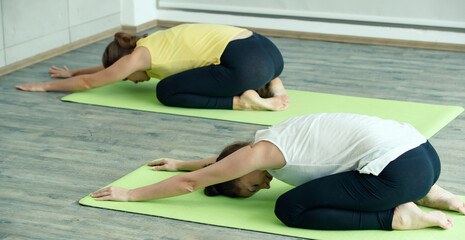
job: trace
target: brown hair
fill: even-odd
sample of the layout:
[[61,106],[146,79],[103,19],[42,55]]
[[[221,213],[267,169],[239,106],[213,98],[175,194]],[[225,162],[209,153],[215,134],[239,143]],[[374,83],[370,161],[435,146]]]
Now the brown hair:
[[110,66],[122,57],[131,53],[135,49],[137,41],[142,38],[148,36],[145,34],[141,37],[122,32],[119,32],[114,35],[114,40],[108,44],[104,52],[102,58],[102,62],[105,69]]
[[[233,179],[233,180],[205,187],[204,192],[205,195],[210,196],[224,195],[233,198],[241,197],[239,194],[240,189],[237,186],[237,181],[240,179]],[[231,154],[236,151],[244,147],[248,146],[252,144],[252,142],[236,142],[224,148],[219,155],[216,161],[218,161],[217,162]]]

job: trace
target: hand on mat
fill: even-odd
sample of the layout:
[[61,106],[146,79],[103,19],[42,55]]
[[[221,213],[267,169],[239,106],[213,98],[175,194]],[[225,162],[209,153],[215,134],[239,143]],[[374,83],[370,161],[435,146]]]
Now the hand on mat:
[[95,198],[95,200],[100,201],[106,200],[121,201],[129,201],[129,190],[121,187],[114,186],[110,186],[110,187],[105,188],[95,192],[91,194],[91,197]]
[[47,71],[49,72],[51,77],[54,78],[69,78],[73,76],[73,75],[69,69],[65,65],[62,70],[62,68],[55,67],[57,66],[53,66]]
[[41,92],[45,91],[44,87],[42,83],[28,83],[30,84],[15,85],[16,89],[24,91],[30,91],[37,92],[37,91]]
[[160,171],[158,170],[171,171],[178,171],[178,163],[182,162],[181,161],[168,158],[162,158],[164,159],[153,161],[148,163],[148,166],[153,166],[152,169],[153,170]]

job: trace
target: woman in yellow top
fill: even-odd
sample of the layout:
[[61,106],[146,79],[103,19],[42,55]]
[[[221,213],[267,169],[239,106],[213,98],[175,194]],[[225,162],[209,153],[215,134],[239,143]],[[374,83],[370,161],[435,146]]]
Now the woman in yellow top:
[[182,107],[251,110],[285,110],[289,104],[289,99],[281,81],[278,77],[283,69],[283,58],[276,46],[267,38],[246,29],[231,26],[208,24],[183,24],[166,30],[156,32],[147,37],[138,37],[123,33],[117,33],[114,40],[106,48],[102,58],[103,66],[89,68],[69,70],[66,66],[62,69],[54,66],[49,70],[51,77],[67,79],[46,82],[17,85],[17,89],[25,91],[76,91],[90,89],[110,84],[122,80],[130,80],[136,83],[149,80],[151,76],[160,79],[156,91],[159,101],[165,105]]

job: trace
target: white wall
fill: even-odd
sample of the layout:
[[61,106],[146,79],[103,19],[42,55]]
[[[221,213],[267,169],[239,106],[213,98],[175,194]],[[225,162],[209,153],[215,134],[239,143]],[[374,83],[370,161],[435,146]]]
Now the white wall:
[[120,0],[39,0],[0,0],[0,67],[11,64],[16,62],[64,45],[71,43],[120,26]]
[[465,44],[465,0],[392,0],[388,1],[382,0],[291,0],[179,0],[159,0],[159,8],[156,15],[159,20],[214,23],[235,25],[249,27],[317,33],[403,40],[420,41],[440,43]]
[[461,0],[388,0],[350,0],[352,1],[343,0],[244,0],[159,0],[159,7],[167,9],[177,9],[240,13],[246,13],[260,15],[270,15],[288,17],[314,18],[332,20],[361,21],[367,22],[405,24],[427,26],[450,27],[465,28],[465,1]]
[[[3,38],[4,40],[3,33],[3,25],[2,16],[0,16],[0,67],[5,66],[5,58],[4,43]],[[2,11],[2,3],[0,0],[0,14]]]
[[137,26],[157,19],[157,0],[121,0],[121,24],[129,26]]
[[[35,55],[48,51],[123,25],[138,26],[156,20],[226,24],[248,27],[329,34],[433,42],[442,43],[465,44],[465,1],[461,0],[350,0],[181,0],[9,0],[0,0],[0,68]],[[371,23],[389,23],[384,26],[367,24]],[[403,27],[388,24],[404,24]],[[443,28],[438,30],[433,27]]]

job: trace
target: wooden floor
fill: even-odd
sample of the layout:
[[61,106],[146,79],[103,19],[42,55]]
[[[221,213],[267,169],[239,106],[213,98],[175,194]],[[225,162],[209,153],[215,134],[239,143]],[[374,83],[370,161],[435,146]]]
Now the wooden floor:
[[[162,218],[80,206],[77,201],[91,192],[121,177],[153,159],[161,157],[169,157],[188,160],[211,156],[217,153],[223,146],[232,141],[252,139],[254,131],[264,127],[255,125],[110,108],[64,102],[59,101],[67,93],[31,93],[14,90],[16,84],[49,80],[47,69],[52,65],[66,65],[71,68],[87,67],[100,64],[100,55],[109,40],[108,39],[0,77],[0,239],[220,239],[296,239],[289,237],[206,225]],[[291,89],[416,102],[465,106],[465,53],[339,43],[281,38],[272,38],[283,54],[286,63],[282,78],[286,87]],[[439,184],[457,194],[465,195],[465,115],[463,114],[430,139],[442,159],[442,173]]]

